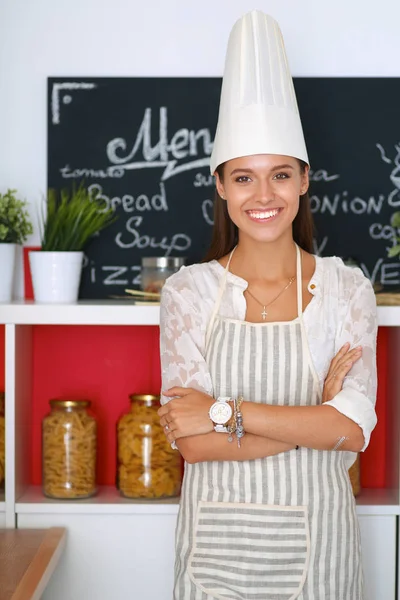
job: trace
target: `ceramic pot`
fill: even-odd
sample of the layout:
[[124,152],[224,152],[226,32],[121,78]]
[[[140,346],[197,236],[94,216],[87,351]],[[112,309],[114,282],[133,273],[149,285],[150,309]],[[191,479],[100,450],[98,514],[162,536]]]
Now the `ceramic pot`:
[[83,260],[83,252],[60,252],[42,251],[30,251],[29,258],[34,296],[35,301],[39,303],[73,303],[77,301]]
[[6,243],[0,243],[0,302],[7,303],[12,301],[12,295],[14,278],[16,249],[16,244]]

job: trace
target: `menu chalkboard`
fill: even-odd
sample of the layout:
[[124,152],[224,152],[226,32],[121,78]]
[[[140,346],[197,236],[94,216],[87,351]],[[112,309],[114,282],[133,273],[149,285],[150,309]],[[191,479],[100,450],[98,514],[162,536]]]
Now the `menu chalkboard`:
[[[96,78],[48,78],[48,186],[59,189],[83,182],[92,195],[114,210],[118,218],[113,225],[94,238],[86,250],[80,293],[81,298],[103,298],[123,294],[126,287],[138,288],[140,284],[140,265],[142,256],[185,256],[187,264],[199,261],[204,255],[211,236],[214,181],[209,172],[209,161],[217,119],[221,78]],[[295,87],[311,164],[311,206],[316,224],[315,253],[355,259],[369,278],[386,286],[400,286],[400,261],[386,257],[395,233],[390,224],[390,216],[400,208],[400,79],[378,78],[296,78]]]

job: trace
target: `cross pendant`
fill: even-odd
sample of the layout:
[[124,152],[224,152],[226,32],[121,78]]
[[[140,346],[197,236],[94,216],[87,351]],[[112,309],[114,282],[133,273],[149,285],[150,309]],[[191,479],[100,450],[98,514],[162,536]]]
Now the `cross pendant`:
[[263,319],[264,320],[265,320],[267,315],[266,309],[264,305],[263,310],[261,314]]

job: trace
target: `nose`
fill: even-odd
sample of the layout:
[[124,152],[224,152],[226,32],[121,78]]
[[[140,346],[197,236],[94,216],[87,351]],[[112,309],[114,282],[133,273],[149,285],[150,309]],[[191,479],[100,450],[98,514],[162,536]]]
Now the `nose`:
[[270,182],[268,178],[260,179],[257,191],[257,201],[264,205],[265,205],[272,201],[274,197],[274,192],[272,182]]

